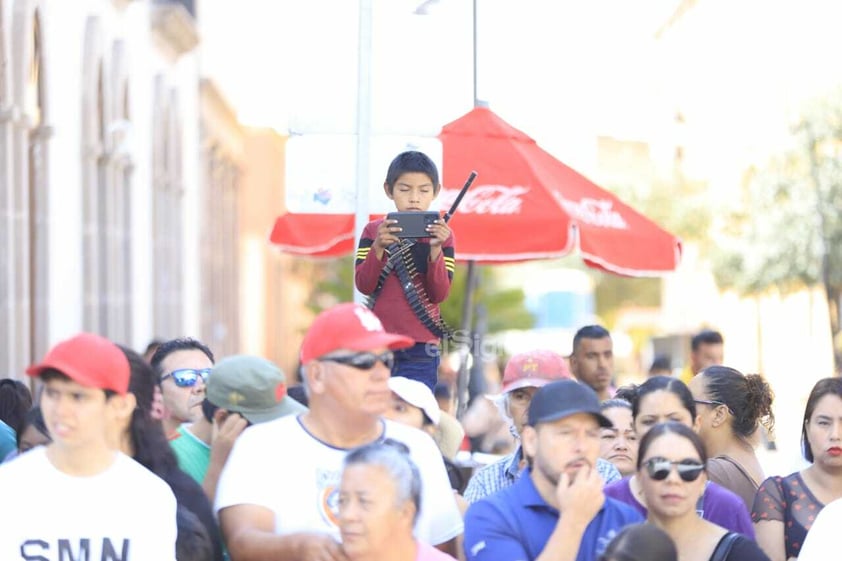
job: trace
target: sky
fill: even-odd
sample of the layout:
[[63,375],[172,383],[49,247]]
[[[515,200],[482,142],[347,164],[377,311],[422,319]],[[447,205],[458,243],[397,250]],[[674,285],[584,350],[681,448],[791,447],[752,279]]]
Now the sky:
[[[737,156],[741,161],[780,145],[794,113],[804,98],[841,80],[842,66],[836,62],[842,41],[836,25],[842,18],[842,3],[831,0],[644,0],[591,0],[584,2],[537,0],[476,0],[477,93],[501,117],[530,134],[550,153],[585,171],[595,165],[595,136],[602,135],[649,142],[654,148],[673,143],[677,134],[698,147],[696,165],[701,169],[720,164],[727,170]],[[203,71],[218,81],[244,124],[273,127],[284,133],[354,133],[357,113],[359,2],[352,0],[203,0],[200,5]],[[471,109],[473,102],[473,65],[472,0],[372,0],[371,104],[372,132],[430,135]],[[680,111],[688,124],[684,132],[676,133],[673,116]],[[668,25],[679,5],[690,5],[685,14]],[[423,3],[426,15],[415,13]]]

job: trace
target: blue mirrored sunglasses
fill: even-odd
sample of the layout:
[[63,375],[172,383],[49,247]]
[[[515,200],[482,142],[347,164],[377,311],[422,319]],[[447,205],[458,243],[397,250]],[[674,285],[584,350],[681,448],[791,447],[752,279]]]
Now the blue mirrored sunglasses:
[[393,351],[387,351],[381,354],[377,354],[369,352],[365,352],[348,355],[334,356],[326,356],[318,359],[324,361],[329,361],[350,366],[357,369],[366,370],[373,368],[378,361],[383,363],[390,370],[393,368],[395,359]]
[[212,368],[196,369],[184,368],[186,369],[178,369],[162,376],[161,377],[161,381],[172,376],[174,383],[179,387],[193,387],[201,376],[202,382],[207,382],[207,379],[211,372]]

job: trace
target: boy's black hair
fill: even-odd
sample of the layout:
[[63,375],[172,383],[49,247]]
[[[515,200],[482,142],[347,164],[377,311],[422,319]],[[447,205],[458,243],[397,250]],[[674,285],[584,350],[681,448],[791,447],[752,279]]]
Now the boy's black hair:
[[405,151],[394,158],[390,164],[387,173],[385,183],[390,194],[393,192],[394,187],[400,176],[406,173],[422,173],[428,176],[432,183],[436,194],[440,187],[438,170],[434,162],[426,155],[417,151]]

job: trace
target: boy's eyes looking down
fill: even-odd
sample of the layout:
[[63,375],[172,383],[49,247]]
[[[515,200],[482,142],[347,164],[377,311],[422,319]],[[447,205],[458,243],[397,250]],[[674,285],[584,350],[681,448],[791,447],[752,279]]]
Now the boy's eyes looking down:
[[[411,186],[400,184],[397,188],[399,192],[407,193],[412,191],[414,188]],[[429,193],[433,191],[432,186],[425,185],[417,188],[421,193]]]

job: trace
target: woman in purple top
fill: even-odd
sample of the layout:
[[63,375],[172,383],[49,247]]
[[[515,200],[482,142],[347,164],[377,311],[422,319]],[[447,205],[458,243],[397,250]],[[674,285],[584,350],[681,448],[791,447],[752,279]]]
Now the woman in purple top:
[[[650,379],[632,391],[622,390],[623,396],[632,403],[632,412],[638,440],[642,438],[651,427],[660,422],[675,421],[692,428],[696,418],[696,408],[692,395],[686,385],[678,379],[665,376],[657,376]],[[707,482],[702,496],[697,503],[697,510],[702,518],[725,528],[745,535],[753,539],[755,535],[754,528],[747,509],[741,498],[734,493],[712,482]],[[636,474],[604,487],[605,494],[631,506],[646,517],[647,509],[641,486]]]

